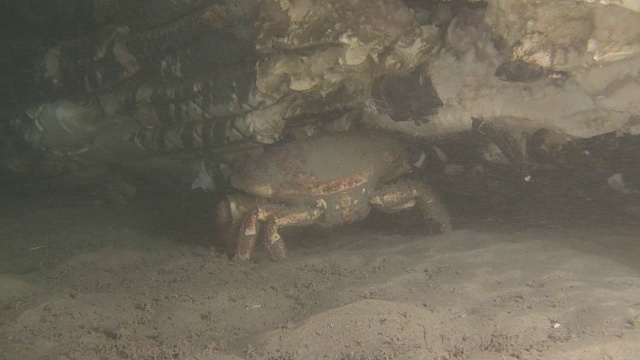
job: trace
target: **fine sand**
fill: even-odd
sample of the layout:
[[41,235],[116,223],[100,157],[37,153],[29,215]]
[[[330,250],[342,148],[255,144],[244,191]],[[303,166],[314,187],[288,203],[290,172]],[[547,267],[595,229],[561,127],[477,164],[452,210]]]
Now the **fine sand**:
[[[63,195],[23,195],[3,194],[0,223],[0,359],[636,359],[640,359],[640,230],[637,207],[629,203],[616,210],[615,201],[603,206],[577,202],[561,209],[549,199],[532,205],[519,205],[503,212],[485,211],[475,203],[453,207],[455,232],[445,235],[433,234],[410,213],[391,216],[375,216],[361,225],[331,230],[304,229],[287,234],[289,257],[283,262],[270,262],[264,248],[258,247],[252,262],[238,263],[228,260],[217,245],[211,223],[214,199],[198,194],[143,194],[126,205],[110,204],[91,194]],[[477,206],[475,211],[464,210],[466,206]]]

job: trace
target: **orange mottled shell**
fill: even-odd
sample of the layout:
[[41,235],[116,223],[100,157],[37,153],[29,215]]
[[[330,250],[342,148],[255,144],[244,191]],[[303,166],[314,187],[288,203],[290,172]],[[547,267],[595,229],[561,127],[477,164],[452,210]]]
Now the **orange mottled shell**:
[[260,197],[280,199],[307,197],[319,197],[360,187],[367,183],[375,185],[381,179],[386,180],[406,174],[411,170],[408,161],[407,147],[397,138],[379,132],[345,132],[299,140],[276,146],[266,151],[259,157],[245,164],[231,179],[231,184],[235,188]]

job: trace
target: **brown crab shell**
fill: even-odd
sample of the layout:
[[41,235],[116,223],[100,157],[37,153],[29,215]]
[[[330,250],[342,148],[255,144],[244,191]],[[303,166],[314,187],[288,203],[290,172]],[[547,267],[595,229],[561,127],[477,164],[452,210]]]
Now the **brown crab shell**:
[[232,187],[259,197],[283,200],[292,200],[304,198],[317,198],[361,187],[375,187],[378,182],[384,182],[411,172],[407,147],[397,138],[383,133],[370,131],[371,132],[346,132],[293,141],[268,149],[259,157],[245,164],[231,179]]

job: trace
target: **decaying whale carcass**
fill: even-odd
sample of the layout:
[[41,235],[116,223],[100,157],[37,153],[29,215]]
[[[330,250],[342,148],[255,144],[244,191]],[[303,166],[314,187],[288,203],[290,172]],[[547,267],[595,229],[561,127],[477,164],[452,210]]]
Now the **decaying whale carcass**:
[[[213,159],[230,163],[259,150],[260,145],[272,143],[288,135],[307,136],[321,126],[343,131],[361,116],[364,101],[368,98],[372,80],[380,76],[413,71],[439,44],[438,30],[433,26],[421,26],[401,1],[344,2],[340,1],[167,1],[139,1],[126,15],[115,13],[115,21],[74,39],[54,42],[31,60],[36,64],[32,82],[36,92],[43,94],[38,103],[19,108],[11,114],[13,130],[19,139],[40,150],[54,161],[107,162],[115,164],[143,164],[150,158],[181,159]],[[157,20],[148,16],[148,12],[161,14]]]
[[[575,149],[602,148],[599,144],[608,141],[620,142],[620,149],[635,143],[640,130],[638,97],[640,93],[638,78],[640,62],[640,45],[638,41],[640,16],[638,3],[633,1],[618,2],[594,1],[533,1],[491,0],[486,2],[468,2],[456,13],[447,8],[438,15],[437,19],[443,18],[444,49],[426,61],[423,70],[443,104],[424,124],[391,121],[385,114],[369,113],[364,120],[371,125],[446,142],[452,134],[471,131],[487,139],[480,149],[484,160],[515,165],[524,179],[531,180],[529,169],[539,162],[548,164],[550,160],[566,165],[567,153],[580,153]],[[579,163],[602,163],[603,152],[593,151],[570,157]],[[612,175],[621,164],[610,163],[607,173]],[[638,167],[637,161],[628,159],[623,167]],[[424,3],[415,1],[418,11]]]
[[611,133],[633,136],[639,134],[638,107],[640,55],[638,6],[631,2],[501,0],[475,1],[448,1],[380,0],[360,2],[329,0],[278,1],[220,0],[138,0],[127,3],[79,0],[63,9],[14,0],[8,13],[23,37],[4,46],[21,49],[22,58],[11,63],[13,70],[2,90],[6,103],[3,152],[4,173],[38,170],[45,173],[69,171],[80,166],[99,164],[194,177],[201,171],[196,186],[213,188],[211,179],[223,174],[220,163],[231,166],[260,153],[264,144],[359,126],[382,128],[414,135],[416,139],[447,141],[452,134],[473,133],[486,139],[487,149],[480,149],[487,159],[510,162],[526,172],[531,163],[529,139],[555,133],[570,143]]

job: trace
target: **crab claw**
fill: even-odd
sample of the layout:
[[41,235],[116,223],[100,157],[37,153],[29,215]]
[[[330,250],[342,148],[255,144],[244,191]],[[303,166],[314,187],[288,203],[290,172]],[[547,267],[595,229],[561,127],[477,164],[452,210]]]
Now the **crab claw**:
[[260,223],[258,220],[258,212],[254,210],[248,213],[244,219],[240,228],[239,234],[237,238],[237,246],[234,259],[244,261],[249,260],[255,246],[258,235],[260,232]]
[[[235,256],[240,259],[244,260],[248,259],[259,232],[255,202],[255,199],[241,194],[232,194],[218,202],[215,214],[215,220],[217,237],[224,242],[231,253],[235,252]],[[240,243],[243,244],[241,248]]]
[[272,217],[270,221],[267,224],[266,229],[265,240],[265,244],[271,256],[272,260],[278,261],[286,258],[286,248],[283,240],[281,236],[277,231],[277,228],[275,223],[275,219]]
[[441,233],[447,233],[452,231],[450,216],[447,210],[437,197],[434,191],[424,183],[417,181],[407,180],[386,185],[380,188],[377,192],[371,199],[371,204],[378,209],[384,212],[396,212],[402,209],[418,206],[422,211],[426,218],[430,218],[439,224]]

